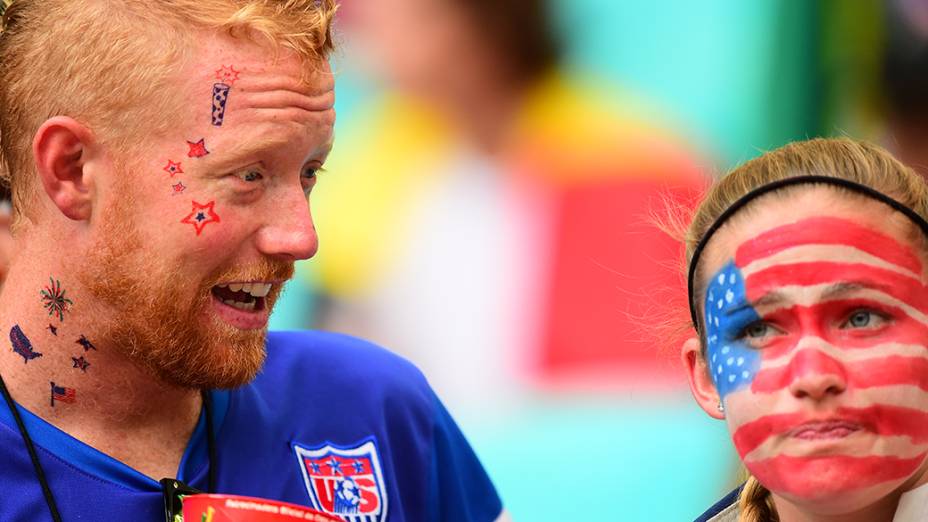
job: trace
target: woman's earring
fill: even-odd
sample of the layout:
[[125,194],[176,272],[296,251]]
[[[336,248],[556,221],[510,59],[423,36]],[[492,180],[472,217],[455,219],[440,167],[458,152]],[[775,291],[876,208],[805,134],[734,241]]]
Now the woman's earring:
[[717,407],[719,411],[720,412],[724,413],[725,409],[723,404],[720,400]]

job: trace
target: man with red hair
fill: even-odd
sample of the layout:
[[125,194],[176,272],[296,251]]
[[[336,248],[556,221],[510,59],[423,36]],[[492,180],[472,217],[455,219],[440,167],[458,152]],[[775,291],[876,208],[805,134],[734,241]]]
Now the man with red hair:
[[405,361],[364,341],[323,333],[267,334],[267,318],[296,261],[313,256],[318,243],[306,201],[332,145],[334,83],[326,58],[332,48],[330,23],[335,10],[334,0],[207,0],[115,1],[15,0],[5,14],[0,46],[0,146],[4,175],[12,190],[15,252],[0,301],[0,328],[9,333],[10,349],[0,353],[0,381],[6,404],[0,407],[0,439],[6,455],[0,478],[7,489],[0,511],[3,520],[154,520],[162,517],[181,481],[198,490],[268,498],[306,505],[354,521],[449,520],[497,520],[502,504],[469,446],[418,370]]

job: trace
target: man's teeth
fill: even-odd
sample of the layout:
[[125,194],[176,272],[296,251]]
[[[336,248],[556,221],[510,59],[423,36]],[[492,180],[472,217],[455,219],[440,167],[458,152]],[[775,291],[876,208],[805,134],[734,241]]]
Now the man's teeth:
[[266,297],[272,288],[272,284],[268,283],[259,283],[237,283],[225,285],[216,285],[221,288],[227,288],[234,292],[242,291],[254,297]]
[[224,300],[223,302],[227,305],[234,307],[241,310],[248,311],[253,311],[255,307],[255,302],[253,301],[246,303],[236,301],[232,300]]

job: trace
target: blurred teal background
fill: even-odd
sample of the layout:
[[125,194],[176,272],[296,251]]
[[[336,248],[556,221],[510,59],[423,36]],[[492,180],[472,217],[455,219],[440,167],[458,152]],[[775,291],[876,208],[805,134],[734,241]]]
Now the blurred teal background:
[[[635,110],[684,141],[706,178],[786,142],[824,134],[845,134],[880,139],[875,71],[880,50],[882,1],[853,2],[786,0],[734,0],[623,2],[608,0],[559,0],[550,4],[564,45],[563,69],[641,102]],[[349,322],[334,326],[322,316],[340,299],[328,292],[313,259],[300,268],[300,278],[289,286],[272,320],[272,329],[324,326],[375,338],[422,365],[437,389],[442,394],[491,474],[510,513],[516,521],[556,521],[586,518],[629,521],[691,520],[738,483],[738,463],[723,423],[710,419],[690,399],[682,369],[676,367],[676,344],[653,342],[654,356],[666,370],[652,380],[645,374],[633,379],[621,371],[606,379],[573,374],[569,386],[532,378],[512,380],[502,373],[503,386],[480,393],[483,381],[473,380],[473,394],[465,393],[472,373],[430,372],[428,360]],[[336,151],[358,152],[355,139],[370,122],[371,106],[391,88],[388,81],[366,69],[371,60],[353,43],[359,28],[342,30],[338,57]],[[479,363],[492,375],[495,358],[531,374],[532,354],[493,352]],[[325,206],[329,181],[343,174],[336,167],[323,175],[313,202]],[[320,256],[325,256],[328,238],[322,234]],[[346,16],[354,16],[351,0],[345,0]],[[440,355],[445,348],[440,341],[430,349]],[[352,207],[340,207],[341,216],[353,212]]]

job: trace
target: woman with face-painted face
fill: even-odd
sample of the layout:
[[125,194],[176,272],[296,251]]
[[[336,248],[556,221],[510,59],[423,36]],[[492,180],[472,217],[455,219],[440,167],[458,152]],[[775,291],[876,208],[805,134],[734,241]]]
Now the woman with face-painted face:
[[843,139],[793,143],[742,165],[715,184],[700,205],[687,232],[690,307],[695,333],[681,349],[695,399],[709,415],[726,421],[736,449],[749,474],[748,482],[698,519],[710,521],[827,521],[907,522],[928,519],[928,316],[928,186],[914,172],[874,145]]

